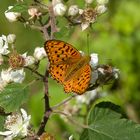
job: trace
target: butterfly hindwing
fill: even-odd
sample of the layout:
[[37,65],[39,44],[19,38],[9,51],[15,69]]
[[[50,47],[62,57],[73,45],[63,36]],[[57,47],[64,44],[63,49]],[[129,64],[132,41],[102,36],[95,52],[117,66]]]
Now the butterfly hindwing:
[[74,92],[78,94],[83,94],[85,92],[89,85],[91,74],[91,69],[89,64],[86,65],[82,68],[80,73],[79,73],[77,77],[74,77],[73,81],[74,81],[73,85],[72,86],[72,92]]

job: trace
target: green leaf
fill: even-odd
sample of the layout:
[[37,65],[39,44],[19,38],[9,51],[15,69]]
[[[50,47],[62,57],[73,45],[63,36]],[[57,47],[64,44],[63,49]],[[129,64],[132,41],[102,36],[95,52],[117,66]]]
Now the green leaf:
[[133,122],[133,121],[123,118],[122,119],[122,115],[118,112],[120,112],[120,107],[109,102],[103,102],[96,105],[95,108],[92,108],[89,114],[88,121],[89,128],[84,130],[81,136],[80,135],[80,140],[139,140],[140,138],[140,125]]
[[0,116],[0,131],[3,131],[4,129],[5,120],[5,116]]
[[0,106],[4,108],[5,112],[12,112],[19,108],[28,98],[28,87],[26,86],[20,85],[22,84],[9,84],[9,85],[5,87],[5,88],[0,94]]
[[24,3],[25,4],[21,3],[23,4],[19,4],[13,5],[15,6],[6,12],[20,12],[21,13],[26,11],[26,13],[28,9],[28,5]]

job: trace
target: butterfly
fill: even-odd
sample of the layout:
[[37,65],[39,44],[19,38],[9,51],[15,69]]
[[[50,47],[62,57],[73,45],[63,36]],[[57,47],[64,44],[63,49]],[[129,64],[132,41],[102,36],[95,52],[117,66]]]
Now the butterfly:
[[49,63],[50,61],[49,72],[53,79],[54,79],[64,86],[64,91],[67,93],[73,92],[80,95],[84,93],[88,87],[90,82],[91,72],[91,68],[89,64],[90,60],[90,56],[84,56],[75,48],[72,45],[60,40],[49,40],[45,42],[44,47],[48,57]]

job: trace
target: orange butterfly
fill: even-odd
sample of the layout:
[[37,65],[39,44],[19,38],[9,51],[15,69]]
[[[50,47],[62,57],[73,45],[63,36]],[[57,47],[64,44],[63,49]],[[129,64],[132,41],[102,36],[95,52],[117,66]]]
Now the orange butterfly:
[[49,40],[45,42],[45,46],[44,46],[50,63],[49,72],[53,78],[54,79],[56,80],[64,86],[65,93],[74,92],[78,94],[83,94],[89,86],[91,74],[91,68],[89,64],[90,60],[90,56],[82,56],[78,50],[71,45],[65,42],[58,40]]

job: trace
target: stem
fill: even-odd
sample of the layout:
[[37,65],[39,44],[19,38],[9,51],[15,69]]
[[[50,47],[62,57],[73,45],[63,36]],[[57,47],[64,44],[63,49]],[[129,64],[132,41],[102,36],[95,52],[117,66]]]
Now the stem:
[[48,76],[49,74],[47,69],[46,71],[44,81],[45,92],[44,92],[45,106],[45,110],[42,122],[41,123],[39,129],[37,133],[38,136],[43,135],[41,134],[45,131],[45,127],[48,121],[50,115],[52,111],[50,107],[49,100],[48,85]]
[[89,130],[89,126],[87,125],[78,123],[78,121],[74,120],[72,117],[65,113],[61,111],[54,111],[51,113],[55,113],[58,114],[58,113],[63,115],[67,117],[68,120],[74,124],[74,125],[79,126],[83,128],[88,128]]
[[36,74],[42,78],[44,78],[44,76],[37,71],[27,66],[25,68],[31,71]]
[[51,106],[52,110],[54,110],[62,105],[63,105],[69,101],[76,96],[78,95],[76,95],[75,94],[71,96],[64,100],[58,104],[52,107]]

